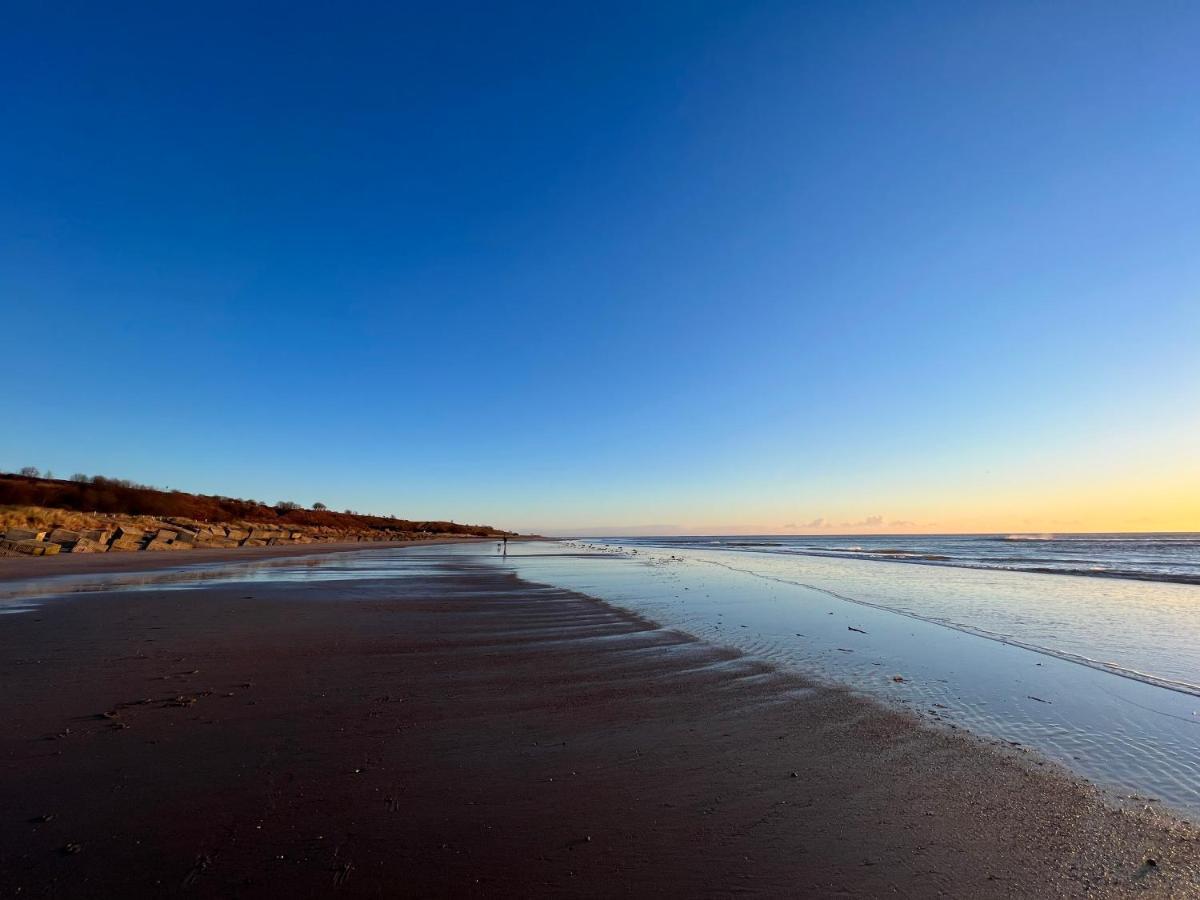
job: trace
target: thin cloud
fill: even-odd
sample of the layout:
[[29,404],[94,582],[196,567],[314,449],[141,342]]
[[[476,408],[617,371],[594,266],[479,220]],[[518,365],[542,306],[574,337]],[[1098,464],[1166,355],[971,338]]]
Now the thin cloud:
[[856,522],[843,522],[841,527],[877,527],[883,525],[885,518],[881,515],[871,515],[860,521]]

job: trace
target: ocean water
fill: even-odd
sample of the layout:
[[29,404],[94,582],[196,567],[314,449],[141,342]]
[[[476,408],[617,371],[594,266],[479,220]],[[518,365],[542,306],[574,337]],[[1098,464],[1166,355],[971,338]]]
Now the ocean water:
[[1158,533],[1016,534],[985,535],[855,536],[703,536],[616,539],[621,545],[689,549],[712,549],[769,554],[823,556],[1028,572],[1200,584],[1200,533]]
[[852,602],[871,605],[1169,687],[1200,695],[1200,534],[1030,536],[1026,535],[942,536],[604,538],[591,543],[611,549],[662,553],[829,592]]

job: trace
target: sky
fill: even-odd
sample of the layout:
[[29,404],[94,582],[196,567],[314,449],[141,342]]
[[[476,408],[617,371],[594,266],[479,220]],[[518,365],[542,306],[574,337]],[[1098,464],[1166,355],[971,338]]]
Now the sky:
[[0,40],[0,468],[96,473],[192,491],[557,533],[783,533],[1200,530],[1200,6],[1185,2],[937,3],[292,3],[52,3],[9,5]]

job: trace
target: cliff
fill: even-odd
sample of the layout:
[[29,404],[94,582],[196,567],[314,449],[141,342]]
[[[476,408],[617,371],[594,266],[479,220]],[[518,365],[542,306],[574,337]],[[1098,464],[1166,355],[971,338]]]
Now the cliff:
[[162,490],[103,477],[61,480],[15,475],[0,475],[0,554],[45,555],[64,552],[152,551],[332,542],[390,541],[452,536],[486,536],[507,534],[486,525],[464,525],[443,521],[418,521],[320,509],[307,509],[285,502],[272,507],[252,500]]

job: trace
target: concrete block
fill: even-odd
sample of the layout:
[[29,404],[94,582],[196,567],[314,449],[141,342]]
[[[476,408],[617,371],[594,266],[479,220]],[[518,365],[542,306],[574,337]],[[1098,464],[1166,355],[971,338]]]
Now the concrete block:
[[32,540],[22,540],[14,541],[5,539],[0,541],[0,549],[8,550],[25,555],[35,556],[54,555],[61,551],[61,545],[55,543]]
[[109,551],[135,552],[141,550],[142,545],[142,541],[129,538],[117,538],[110,542],[109,547]]
[[41,542],[45,539],[46,533],[28,529],[16,528],[10,528],[3,534],[3,539],[16,542],[30,540]]
[[155,537],[142,548],[146,551],[163,551],[172,549],[172,541],[163,538]]
[[45,540],[53,543],[67,545],[73,544],[79,540],[82,536],[80,532],[60,528],[56,528],[49,533]]
[[92,540],[82,536],[70,549],[70,553],[100,553],[107,552],[109,548],[107,544]]
[[139,541],[143,539],[145,534],[144,530],[128,525],[120,525],[116,530],[115,535],[117,539],[122,539],[135,540]]

